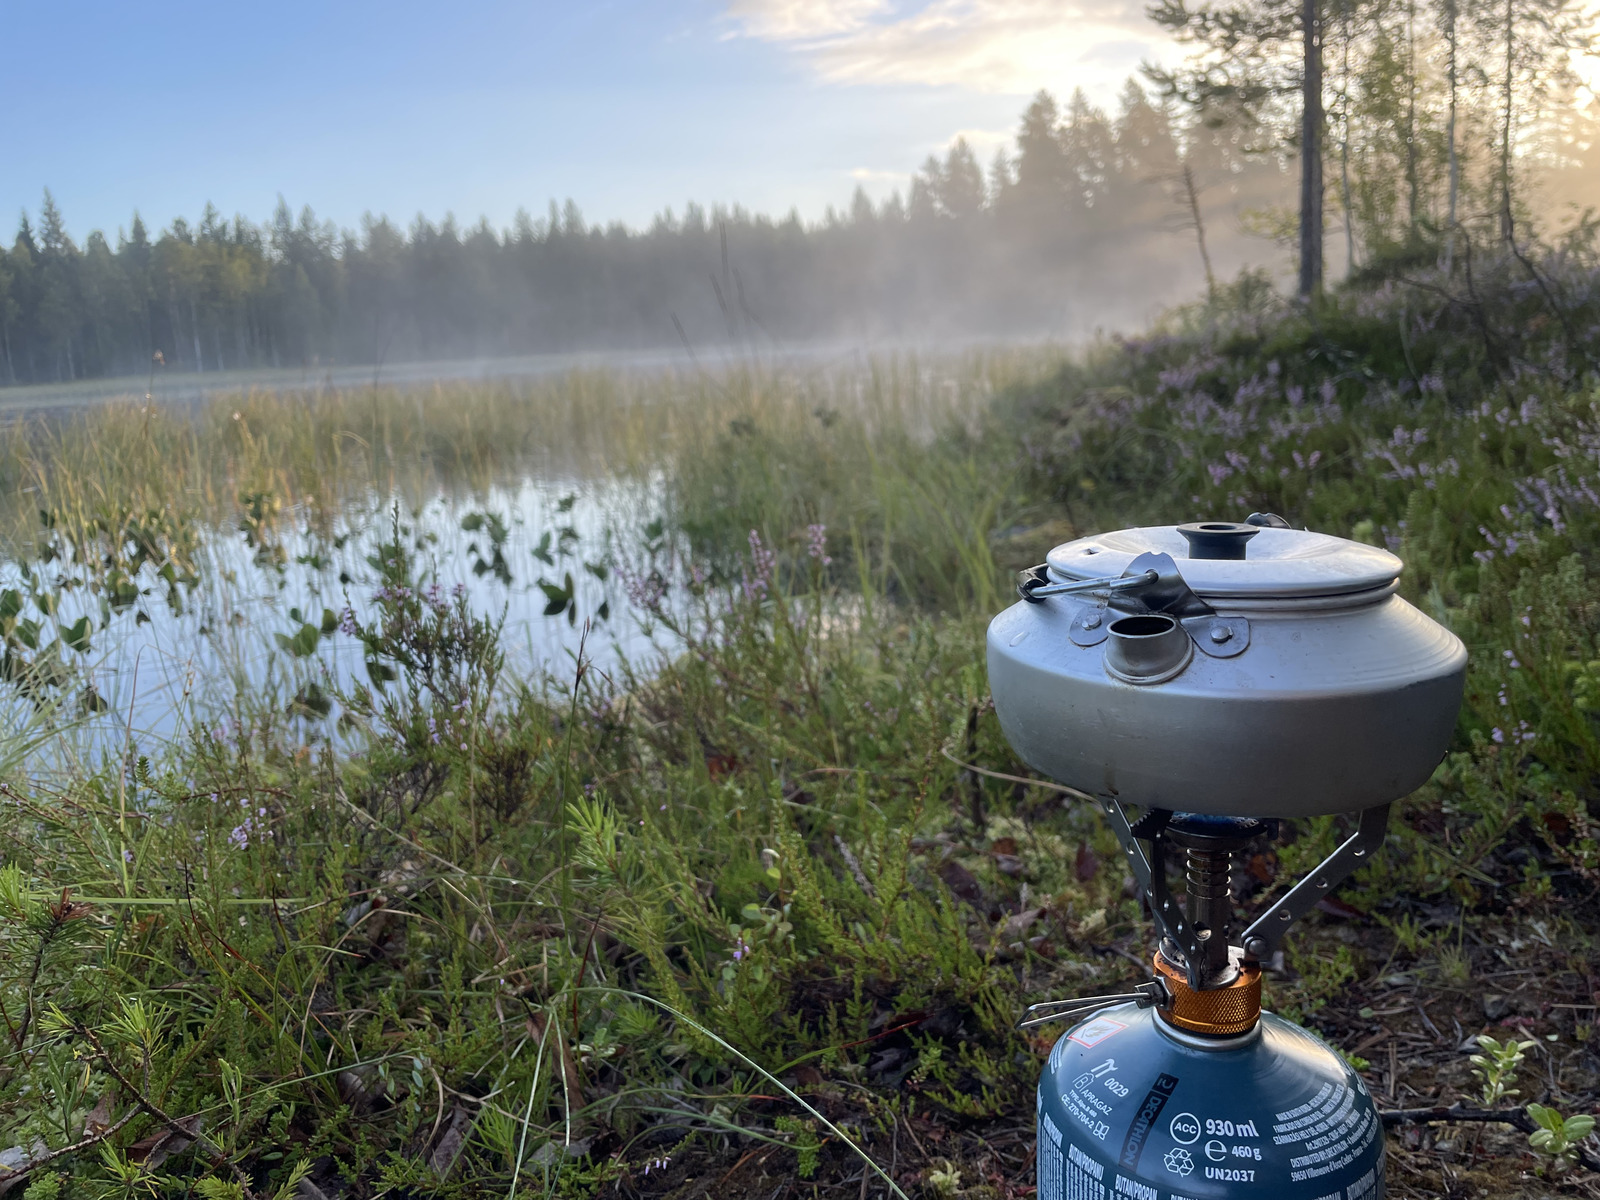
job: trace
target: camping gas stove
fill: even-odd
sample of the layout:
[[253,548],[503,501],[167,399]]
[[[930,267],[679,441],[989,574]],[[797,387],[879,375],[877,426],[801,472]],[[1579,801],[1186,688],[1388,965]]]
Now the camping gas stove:
[[[1053,1049],[1038,1091],[1037,1200],[1218,1200],[1237,1197],[1380,1200],[1384,1193],[1382,1121],[1359,1075],[1314,1035],[1261,1009],[1261,974],[1287,929],[1382,845],[1390,804],[1424,783],[1446,749],[1463,690],[1467,653],[1457,638],[1395,595],[1402,563],[1390,553],[1361,543],[1292,529],[1280,518],[1256,513],[1247,521],[1129,529],[1062,545],[1019,581],[1020,602],[995,618],[988,632],[989,681],[1003,730],[1018,754],[1039,771],[1095,798],[1118,838],[1159,934],[1150,980],[1121,995],[1034,1004],[1020,1025],[1073,1021]],[[1276,819],[1354,813],[1355,830],[1319,867],[1248,923],[1239,919],[1231,891],[1232,859]],[[1168,859],[1181,859],[1185,883],[1181,898],[1167,886]]]

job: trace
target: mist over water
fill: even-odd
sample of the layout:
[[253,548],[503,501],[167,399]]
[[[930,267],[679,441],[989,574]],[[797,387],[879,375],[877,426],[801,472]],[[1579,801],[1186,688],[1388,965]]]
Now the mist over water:
[[418,217],[405,227],[378,215],[349,231],[282,203],[266,223],[207,207],[199,219],[152,232],[136,217],[112,239],[93,231],[80,244],[49,194],[0,255],[0,385],[53,385],[105,378],[271,371],[303,384],[405,379],[410,364],[582,355],[783,355],[842,345],[920,345],[982,339],[1080,339],[1095,332],[1133,329],[1246,265],[1283,266],[1276,243],[1243,229],[1249,213],[1290,199],[1289,163],[1248,153],[1243,135],[1189,126],[1133,87],[1114,116],[1076,99],[1064,112],[1042,95],[1024,117],[1015,153],[981,165],[965,140],[923,165],[906,192],[875,204],[859,188],[847,206],[814,223],[732,207],[665,208],[645,230],[591,222],[571,200],[537,218],[523,211],[508,229]]

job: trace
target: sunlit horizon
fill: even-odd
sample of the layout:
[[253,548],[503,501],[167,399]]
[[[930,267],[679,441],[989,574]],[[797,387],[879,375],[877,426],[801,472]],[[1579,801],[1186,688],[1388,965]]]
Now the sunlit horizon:
[[48,187],[74,236],[126,230],[136,209],[149,228],[197,218],[209,202],[225,216],[265,221],[279,199],[353,230],[370,211],[406,225],[418,214],[507,229],[519,208],[541,214],[549,200],[574,200],[592,221],[646,228],[659,212],[693,203],[818,220],[861,187],[878,203],[901,191],[924,159],[964,136],[987,165],[997,148],[1012,151],[1019,118],[1031,95],[1046,88],[1065,101],[1077,87],[1108,110],[1141,62],[1177,52],[1162,31],[1126,0],[1070,5],[1031,0],[683,0],[666,6],[619,0],[582,7],[473,0],[443,25],[427,5],[341,6],[336,12],[293,2],[267,26],[242,14],[181,5],[156,22],[100,2],[4,13],[0,33],[31,48],[27,60],[0,80],[0,102],[34,117],[17,128],[0,185],[0,213],[36,212]]

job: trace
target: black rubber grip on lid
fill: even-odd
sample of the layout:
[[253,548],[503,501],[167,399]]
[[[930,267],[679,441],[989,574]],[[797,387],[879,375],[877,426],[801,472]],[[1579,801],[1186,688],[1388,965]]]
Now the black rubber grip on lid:
[[1246,543],[1260,532],[1260,528],[1246,523],[1210,521],[1178,525],[1177,530],[1188,542],[1188,558],[1204,560],[1244,560],[1246,556]]

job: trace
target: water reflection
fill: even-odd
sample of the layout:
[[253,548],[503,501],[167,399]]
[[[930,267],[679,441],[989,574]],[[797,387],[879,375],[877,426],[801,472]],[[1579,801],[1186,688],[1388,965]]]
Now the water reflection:
[[[245,513],[238,525],[200,531],[192,556],[196,581],[191,588],[162,579],[147,562],[135,578],[139,599],[112,609],[105,595],[78,588],[62,593],[51,618],[62,634],[87,627],[88,654],[66,649],[60,655],[72,678],[59,681],[45,710],[12,689],[7,712],[13,724],[12,756],[21,748],[41,765],[67,766],[132,741],[145,752],[180,735],[191,722],[224,722],[244,704],[286,707],[311,684],[326,694],[368,679],[361,643],[339,625],[347,608],[362,621],[372,616],[379,580],[373,556],[397,534],[412,552],[425,582],[464,596],[472,611],[505,619],[501,639],[508,674],[530,679],[571,678],[579,649],[600,670],[649,657],[660,643],[627,596],[626,582],[658,569],[670,576],[670,548],[660,510],[661,480],[543,478],[465,494],[439,493],[418,509],[401,508],[393,497],[373,492],[345,506],[332,528],[314,528],[302,513]],[[7,588],[21,588],[28,570],[43,576],[50,564],[9,564],[0,573]],[[335,736],[333,721],[312,719],[301,707],[308,738]],[[162,599],[171,589],[179,596],[175,606]]]

